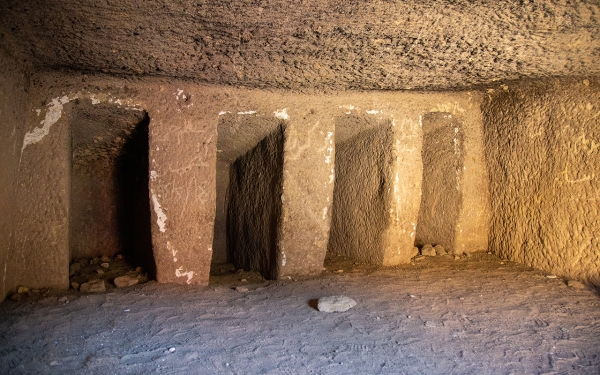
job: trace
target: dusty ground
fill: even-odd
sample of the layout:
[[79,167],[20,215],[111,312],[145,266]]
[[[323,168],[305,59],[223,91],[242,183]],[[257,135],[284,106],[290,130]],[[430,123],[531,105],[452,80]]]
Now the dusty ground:
[[[105,294],[82,294],[73,290],[62,294],[50,292],[18,301],[0,303],[0,368],[4,374],[140,374],[153,373],[176,374],[552,374],[598,374],[600,370],[600,298],[594,290],[567,287],[564,280],[548,278],[545,273],[499,259],[491,255],[479,254],[468,259],[447,257],[424,258],[413,265],[383,269],[359,265],[337,258],[328,260],[327,272],[317,278],[285,281],[265,281],[257,274],[232,270],[225,266],[214,269],[209,288],[193,288],[149,282],[124,289],[111,289]],[[329,314],[315,311],[315,299],[329,295],[345,295],[357,300],[357,306],[347,312]],[[245,285],[250,290],[239,294],[233,288]],[[65,295],[69,302],[58,302]]]

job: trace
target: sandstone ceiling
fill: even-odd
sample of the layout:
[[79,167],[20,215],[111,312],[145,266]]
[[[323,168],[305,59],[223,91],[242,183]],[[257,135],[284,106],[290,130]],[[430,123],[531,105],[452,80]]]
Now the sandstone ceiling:
[[556,0],[487,0],[457,1],[409,0],[405,1],[383,0],[374,1],[356,0],[91,0],[40,0],[36,1],[4,0],[0,2],[0,46],[36,69],[71,69],[79,71],[129,75],[175,77],[213,83],[298,90],[397,89],[453,89],[517,78],[577,75],[596,75],[600,73],[600,2],[596,0],[580,1]]

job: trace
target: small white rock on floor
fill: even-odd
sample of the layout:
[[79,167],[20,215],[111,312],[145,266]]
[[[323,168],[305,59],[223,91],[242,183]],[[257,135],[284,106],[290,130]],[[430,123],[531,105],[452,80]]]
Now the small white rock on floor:
[[344,312],[355,306],[356,306],[356,302],[352,299],[348,297],[344,296],[330,296],[318,299],[318,310],[322,312]]

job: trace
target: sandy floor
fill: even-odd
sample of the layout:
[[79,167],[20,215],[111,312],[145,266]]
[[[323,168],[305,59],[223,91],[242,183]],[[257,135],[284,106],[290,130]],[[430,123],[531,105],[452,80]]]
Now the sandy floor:
[[[196,288],[148,283],[124,289],[112,289],[106,294],[85,295],[74,291],[19,302],[7,301],[0,305],[0,373],[8,374],[312,374],[600,374],[600,299],[595,290],[568,288],[563,280],[547,278],[545,273],[507,262],[485,253],[468,259],[428,258],[404,267],[383,269],[356,266],[349,262],[331,260],[327,273],[312,279],[265,282],[251,275],[231,273],[213,278],[211,287]],[[314,309],[316,299],[327,295],[346,295],[356,300],[357,306],[344,313],[322,313]],[[238,293],[232,288],[246,284],[249,293]],[[59,297],[67,295],[68,302],[59,302]]]

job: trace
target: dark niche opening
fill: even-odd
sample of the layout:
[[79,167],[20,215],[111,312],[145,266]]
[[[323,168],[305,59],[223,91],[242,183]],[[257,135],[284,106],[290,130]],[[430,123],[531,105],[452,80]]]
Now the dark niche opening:
[[141,265],[148,276],[154,278],[156,272],[151,243],[151,223],[148,180],[149,162],[149,145],[148,134],[149,118],[146,112],[122,109],[111,105],[81,105],[76,106],[71,123],[72,156],[70,214],[70,248],[71,260],[74,260],[122,254],[127,262],[136,267]]

